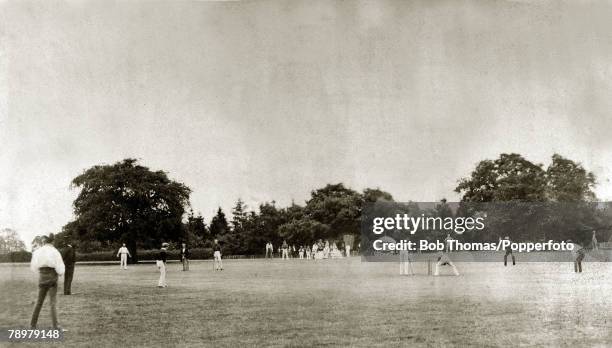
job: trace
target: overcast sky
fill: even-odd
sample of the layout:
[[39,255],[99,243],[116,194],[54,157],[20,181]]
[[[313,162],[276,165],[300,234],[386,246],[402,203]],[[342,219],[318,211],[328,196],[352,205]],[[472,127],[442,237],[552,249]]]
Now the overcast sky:
[[307,1],[197,2],[41,2],[5,1],[0,4],[0,228],[15,228],[28,244],[35,235],[58,231],[73,217],[71,204],[77,193],[69,188],[69,181],[88,167],[134,156],[151,169],[162,170],[193,189],[191,204],[209,220],[218,205],[228,211],[239,196],[251,206],[274,199],[281,205],[304,202],[312,189],[340,181],[353,188],[379,187],[392,193],[397,200],[431,201],[443,198],[458,200],[453,191],[458,179],[469,174],[479,160],[496,157],[503,152],[518,152],[534,162],[548,163],[555,152],[576,160],[598,176],[597,196],[604,201],[612,199],[612,11],[611,2],[477,1]]

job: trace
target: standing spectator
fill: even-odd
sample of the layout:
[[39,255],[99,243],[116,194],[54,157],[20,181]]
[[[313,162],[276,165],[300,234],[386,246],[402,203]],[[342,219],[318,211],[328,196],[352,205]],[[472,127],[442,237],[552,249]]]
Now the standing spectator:
[[217,239],[215,239],[214,242],[213,248],[214,252],[213,257],[214,255],[214,269],[217,270],[223,270],[222,259],[221,260],[222,255],[221,251],[221,247]]
[[183,267],[183,271],[189,271],[189,261],[190,253],[186,245],[186,243],[182,243],[182,247],[180,253],[180,257]]
[[158,254],[156,262],[158,268],[160,272],[160,277],[158,283],[158,287],[163,287],[163,288],[167,287],[166,276],[167,251],[168,243],[162,243],[162,246]]
[[594,251],[597,251],[598,249],[598,242],[595,229],[594,231],[593,229],[592,238],[592,247]]
[[57,319],[56,304],[57,286],[58,276],[64,274],[65,270],[65,266],[60,253],[52,244],[53,240],[53,235],[51,234],[47,237],[43,237],[43,245],[33,252],[30,267],[32,271],[39,273],[38,298],[32,316],[30,326],[34,329],[37,325],[39,314],[47,294],[49,294],[49,299],[51,311],[52,324],[54,328],[59,328]]
[[273,245],[270,241],[266,243],[266,258],[273,258]]
[[305,251],[306,255],[306,259],[311,259],[312,257],[312,253],[311,249],[309,245],[307,245]]
[[67,248],[64,249],[62,255],[65,266],[64,285],[64,295],[71,295],[71,283],[72,283],[75,266],[76,261],[76,257],[74,248],[71,244],[67,244]]
[[299,259],[304,259],[304,256],[305,250],[303,246],[300,246],[299,249]]
[[121,256],[120,261],[121,259],[120,268],[123,268],[125,271],[127,268],[127,258],[131,256],[125,244],[126,243],[123,243],[117,254],[117,257]]

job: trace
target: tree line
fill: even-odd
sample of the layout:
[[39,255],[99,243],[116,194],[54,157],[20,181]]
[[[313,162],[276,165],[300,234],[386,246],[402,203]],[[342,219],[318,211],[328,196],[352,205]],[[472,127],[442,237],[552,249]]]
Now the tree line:
[[[343,235],[353,235],[358,240],[363,205],[369,202],[394,201],[392,194],[377,188],[367,188],[362,191],[353,190],[341,183],[331,184],[312,191],[309,199],[302,204],[293,203],[286,207],[279,207],[274,201],[262,203],[257,207],[249,207],[239,198],[231,211],[230,220],[220,206],[208,225],[201,214],[194,214],[189,202],[191,189],[184,184],[171,180],[165,172],[151,170],[134,159],[126,159],[111,165],[99,165],[89,168],[72,180],[72,186],[80,191],[73,204],[75,219],[66,224],[56,238],[58,245],[73,242],[83,252],[115,249],[124,241],[130,250],[158,248],[161,242],[186,242],[192,247],[209,247],[212,239],[217,239],[223,244],[225,254],[261,254],[267,240],[277,245],[286,239],[290,244],[301,245],[320,239],[340,240]],[[592,207],[587,203],[595,201],[596,177],[580,164],[556,154],[548,167],[533,163],[518,154],[501,154],[498,159],[479,162],[469,176],[459,180],[455,189],[464,203],[505,202],[561,202],[584,203],[581,223],[591,218]],[[594,227],[586,225],[572,233],[575,240],[585,240],[588,229]],[[440,214],[451,214],[442,199],[438,208]],[[517,235],[512,238],[534,239],[542,236]],[[492,238],[492,236],[469,236],[476,239]],[[603,226],[597,226],[604,233],[610,234]]]

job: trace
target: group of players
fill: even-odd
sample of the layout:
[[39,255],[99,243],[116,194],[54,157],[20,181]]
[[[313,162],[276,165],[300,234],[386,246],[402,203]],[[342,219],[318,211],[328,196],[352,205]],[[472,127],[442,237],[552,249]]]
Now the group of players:
[[[453,239],[449,233],[445,239],[445,249],[437,258],[433,275],[435,276],[439,276],[441,266],[449,266],[455,276],[460,276],[456,266],[451,260],[449,256],[450,244]],[[572,257],[574,265],[574,269],[575,273],[582,273],[582,262],[586,255],[586,250],[582,245],[567,239],[566,244],[573,244],[572,252]],[[400,275],[415,275],[414,271],[412,267],[412,259],[409,253],[404,251],[400,253]],[[504,266],[507,266],[508,262],[508,257],[510,256],[512,260],[512,265],[516,266],[516,259],[511,248],[507,247],[504,251]],[[593,251],[598,251],[598,243],[595,230],[593,231],[592,240],[592,245]],[[511,239],[507,235],[504,239],[508,241]]]
[[[285,239],[278,248],[278,257],[284,260],[287,260],[291,258],[308,259],[332,259],[346,257],[351,257],[351,246],[349,243],[345,243],[344,248],[344,254],[334,241],[330,243],[327,239],[324,243],[322,239],[320,239],[311,246],[309,245],[296,247],[295,245],[289,245]],[[274,248],[273,243],[269,241],[266,243],[265,250],[265,258],[270,259],[274,258]]]
[[[48,237],[43,237],[43,245],[33,252],[30,266],[33,271],[39,273],[38,292],[38,297],[32,316],[30,326],[36,328],[39,314],[46,297],[49,297],[53,327],[59,328],[56,310],[56,298],[58,283],[58,277],[64,275],[64,295],[71,295],[71,284],[76,260],[74,248],[70,244],[60,253],[53,245],[53,234]],[[296,248],[294,245],[290,246],[285,239],[278,249],[278,254],[281,259],[286,260],[297,255],[298,259],[312,259],[343,258],[342,253],[334,242],[319,240],[310,246]],[[167,287],[166,278],[166,265],[168,257],[168,243],[163,243],[156,257],[156,264],[160,273],[158,287],[163,288]],[[438,256],[433,276],[439,276],[441,266],[450,266],[454,275],[459,276],[457,268],[451,260],[448,251],[451,238],[448,234],[445,240],[446,249]],[[566,243],[573,243],[574,247],[572,253],[574,264],[574,270],[577,274],[582,272],[582,262],[586,253],[585,248],[569,239]],[[411,256],[406,252],[401,252],[400,257],[400,275],[414,275]],[[223,270],[221,244],[215,239],[213,243],[213,269],[218,272]],[[128,257],[132,256],[124,243],[117,253],[120,260],[120,268],[126,271]],[[184,271],[188,271],[190,254],[186,244],[182,243],[179,256]],[[516,259],[510,248],[506,248],[504,258],[504,266],[507,266],[509,255],[512,260],[512,266],[516,265]],[[272,242],[267,242],[265,248],[265,258],[274,258],[274,248]],[[595,232],[593,232],[592,242],[594,251],[599,250]],[[351,256],[351,247],[350,243],[345,243],[345,257]]]

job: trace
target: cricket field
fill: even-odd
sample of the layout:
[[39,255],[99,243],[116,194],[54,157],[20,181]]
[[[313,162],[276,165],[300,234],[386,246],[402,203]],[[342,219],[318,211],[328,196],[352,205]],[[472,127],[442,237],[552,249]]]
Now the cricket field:
[[[59,285],[57,302],[60,325],[67,330],[64,342],[44,345],[74,347],[176,347],[199,346],[233,347],[294,346],[411,346],[612,346],[612,263],[592,262],[584,263],[584,273],[575,274],[571,263],[520,263],[505,268],[502,263],[456,263],[461,275],[456,277],[443,267],[440,277],[427,276],[427,263],[415,263],[416,276],[400,276],[398,262],[366,263],[355,257],[334,260],[225,260],[223,271],[213,271],[211,261],[193,261],[189,272],[182,272],[179,263],[168,263],[168,288],[156,287],[159,274],[154,264],[141,264],[121,271],[118,265],[77,265],[72,286],[74,294],[70,296],[61,295],[63,286]],[[0,328],[28,327],[37,292],[37,276],[24,264],[1,264],[0,269]],[[39,319],[39,328],[50,326],[49,305],[45,303]],[[34,345],[0,342],[4,346]]]

